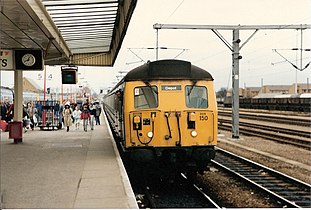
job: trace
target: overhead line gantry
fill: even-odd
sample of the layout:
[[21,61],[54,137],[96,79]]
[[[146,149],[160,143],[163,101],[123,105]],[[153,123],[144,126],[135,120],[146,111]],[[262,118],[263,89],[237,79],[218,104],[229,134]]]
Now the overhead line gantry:
[[[281,30],[288,29],[303,30],[310,29],[311,25],[307,24],[293,25],[198,25],[176,24],[161,24],[157,23],[153,25],[153,28],[157,30],[157,35],[158,35],[158,30],[163,29],[177,29],[200,30],[212,30],[230,50],[232,53],[232,138],[239,138],[239,60],[243,57],[240,55],[240,51],[245,44],[260,30]],[[240,45],[241,41],[239,35],[240,30],[255,30],[246,40],[245,42]],[[232,30],[233,34],[232,45],[222,36],[219,30]],[[158,36],[157,36],[156,47],[158,49]],[[158,50],[156,53],[156,58],[158,58]]]

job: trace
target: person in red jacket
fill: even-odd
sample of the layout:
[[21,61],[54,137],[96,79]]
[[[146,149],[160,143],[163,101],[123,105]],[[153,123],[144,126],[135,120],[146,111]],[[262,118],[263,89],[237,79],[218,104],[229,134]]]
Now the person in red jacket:
[[85,105],[84,104],[80,119],[84,121],[83,122],[84,131],[87,132],[87,128],[88,122],[90,119],[90,113],[87,106]]

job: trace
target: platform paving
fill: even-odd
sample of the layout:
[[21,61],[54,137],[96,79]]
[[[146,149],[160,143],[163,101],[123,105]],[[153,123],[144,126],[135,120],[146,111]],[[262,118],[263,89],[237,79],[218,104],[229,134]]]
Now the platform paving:
[[93,131],[84,132],[81,126],[77,131],[73,125],[68,133],[66,130],[44,131],[40,131],[37,127],[34,131],[29,131],[23,134],[23,142],[18,144],[14,144],[12,139],[8,139],[8,132],[1,132],[0,156],[1,158],[1,184],[0,188],[1,192],[1,208],[14,209],[18,209],[22,208],[29,209],[66,209],[70,208],[87,209],[92,209],[96,208],[105,209],[137,209],[138,207],[127,176],[114,142],[108,129],[106,121],[102,118],[102,125],[97,125]]

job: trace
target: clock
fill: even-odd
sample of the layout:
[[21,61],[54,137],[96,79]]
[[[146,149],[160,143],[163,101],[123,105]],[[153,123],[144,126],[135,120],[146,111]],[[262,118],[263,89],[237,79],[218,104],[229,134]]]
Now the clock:
[[35,56],[29,53],[25,54],[22,56],[22,62],[24,65],[29,67],[34,65],[36,61]]

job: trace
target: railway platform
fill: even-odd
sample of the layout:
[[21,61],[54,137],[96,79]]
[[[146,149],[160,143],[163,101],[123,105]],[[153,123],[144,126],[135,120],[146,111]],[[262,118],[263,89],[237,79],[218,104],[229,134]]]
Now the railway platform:
[[102,116],[100,125],[95,126],[94,130],[85,132],[80,124],[80,130],[75,129],[74,125],[70,127],[70,131],[66,133],[66,129],[47,131],[41,131],[38,127],[23,134],[23,142],[18,144],[14,144],[12,139],[8,139],[8,132],[1,132],[1,208],[14,209],[18,209],[22,208],[29,209],[64,209],[68,208],[87,209],[97,208],[102,209],[138,209],[134,194],[125,170],[106,122]]

